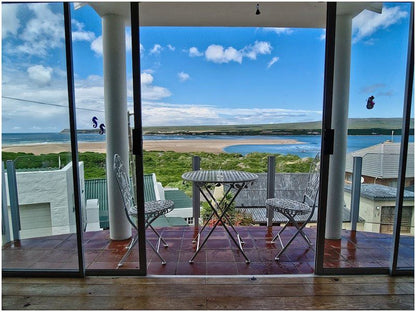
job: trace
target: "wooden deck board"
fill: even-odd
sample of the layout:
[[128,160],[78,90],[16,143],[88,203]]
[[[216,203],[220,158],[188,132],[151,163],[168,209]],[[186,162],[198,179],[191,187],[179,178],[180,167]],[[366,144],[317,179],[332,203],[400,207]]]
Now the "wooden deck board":
[[389,309],[414,310],[414,277],[392,277],[379,275],[359,276],[311,276],[257,277],[253,279],[246,277],[191,277],[187,278],[165,277],[88,277],[83,279],[71,278],[2,278],[2,308],[6,310],[12,309],[17,310],[27,309],[70,310],[76,309],[91,310],[125,309],[142,310],[189,309],[193,310],[206,309],[241,309],[248,310],[271,309],[275,310],[290,309],[338,309],[342,310],[355,309]]

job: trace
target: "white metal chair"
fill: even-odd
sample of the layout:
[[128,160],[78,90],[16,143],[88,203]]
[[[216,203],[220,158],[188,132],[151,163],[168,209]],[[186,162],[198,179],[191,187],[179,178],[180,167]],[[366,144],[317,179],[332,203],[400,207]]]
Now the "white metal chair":
[[[130,254],[138,240],[137,215],[137,207],[134,202],[132,194],[130,181],[128,172],[119,155],[115,153],[114,157],[113,168],[122,197],[124,209],[129,223],[136,229],[136,233],[127,247],[127,251],[120,261],[118,267],[122,266],[124,262]],[[165,247],[169,247],[167,243],[151,224],[155,220],[159,217],[171,211],[174,207],[174,202],[170,200],[158,200],[156,201],[151,201],[145,202],[145,228],[150,227],[157,236],[158,238],[158,242],[156,248],[147,238],[146,241],[162,262],[162,264],[166,264],[166,262],[160,254],[159,251],[161,241]]]
[[[304,228],[311,219],[318,203],[319,184],[320,164],[320,155],[318,152],[311,165],[307,185],[301,201],[289,199],[273,198],[266,200],[266,209],[272,209],[280,213],[285,216],[288,220],[280,231],[275,236],[271,241],[272,244],[278,237],[282,248],[276,256],[274,260],[278,261],[283,253],[297,236],[300,233],[310,247],[312,244],[309,238],[303,230]],[[289,224],[293,224],[296,228],[296,232],[284,246],[281,237],[282,232],[286,229]]]

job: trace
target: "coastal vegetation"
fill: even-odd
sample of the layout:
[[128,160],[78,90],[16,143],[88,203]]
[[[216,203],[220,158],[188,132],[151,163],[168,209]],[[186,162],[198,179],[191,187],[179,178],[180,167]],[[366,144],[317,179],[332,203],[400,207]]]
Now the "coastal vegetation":
[[[199,126],[186,126],[144,127],[143,131],[145,135],[321,135],[322,121],[316,121],[314,122],[282,123],[274,124],[238,125],[221,125]],[[402,118],[350,118],[348,121],[348,135],[390,135],[393,130],[396,135],[401,135],[402,122]],[[412,117],[410,126],[411,130],[409,134],[414,135],[414,120]]]
[[[193,156],[200,156],[200,169],[208,169],[239,170],[258,173],[267,172],[267,157],[271,154],[261,153],[251,153],[244,156],[240,154],[224,153],[217,154],[204,152],[194,153],[188,153],[153,151],[144,151],[143,155],[144,173],[155,173],[158,181],[165,187],[176,187],[185,191],[190,195],[191,185],[188,183],[184,183],[181,177],[184,172],[192,170],[192,160]],[[10,160],[14,160],[17,171],[18,170],[59,168],[59,163],[63,168],[71,159],[71,154],[66,152],[37,155],[26,153],[21,153],[3,152],[2,157],[3,161]],[[106,154],[102,153],[89,152],[79,153],[79,160],[84,162],[84,178],[89,179],[106,178]],[[310,166],[311,158],[301,158],[295,155],[288,155],[274,154],[276,158],[276,172],[307,172]]]

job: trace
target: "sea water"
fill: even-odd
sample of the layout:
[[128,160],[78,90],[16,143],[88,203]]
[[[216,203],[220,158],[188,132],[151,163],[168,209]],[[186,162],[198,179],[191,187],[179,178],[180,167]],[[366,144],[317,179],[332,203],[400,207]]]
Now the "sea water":
[[[252,145],[248,144],[236,145],[230,145],[223,150],[228,153],[238,153],[244,155],[254,152],[288,154],[294,154],[303,157],[313,157],[316,153],[320,151],[321,141],[321,136],[317,135],[282,136],[243,136],[221,135],[194,135],[190,136],[182,135],[154,135],[150,136],[143,136],[143,140],[181,140],[196,139],[209,141],[213,139],[236,140],[289,140],[297,140],[300,144],[270,144],[258,144]],[[70,143],[70,133],[2,133],[2,146],[13,145],[33,144],[48,143]],[[393,139],[393,142],[401,142],[401,136],[397,135],[393,136],[387,135],[349,135],[347,141],[347,153],[348,153],[387,141]],[[79,133],[77,137],[79,142],[105,142],[105,135],[85,133]],[[413,135],[408,137],[410,142],[414,142],[414,137]]]
[[[280,139],[293,139],[303,143],[304,144],[292,144],[270,145],[235,145],[226,147],[224,151],[228,153],[239,153],[245,155],[254,152],[288,154],[293,154],[302,157],[313,157],[320,151],[321,145],[321,136],[285,136]],[[392,141],[392,136],[386,135],[349,135],[347,139],[347,153],[353,152],[370,146],[382,143],[388,140]],[[393,136],[393,142],[400,143],[401,141],[401,136]],[[409,136],[409,142],[414,142],[414,135]]]

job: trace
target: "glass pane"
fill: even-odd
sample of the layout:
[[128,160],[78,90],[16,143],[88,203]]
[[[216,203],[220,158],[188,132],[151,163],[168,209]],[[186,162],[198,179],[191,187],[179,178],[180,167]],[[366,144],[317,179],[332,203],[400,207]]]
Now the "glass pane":
[[[351,58],[348,120],[348,130],[344,190],[344,203],[341,239],[326,240],[324,268],[388,268],[392,251],[392,236],[397,189],[398,169],[400,155],[402,116],[406,72],[409,13],[410,5],[402,3],[382,3],[382,14],[365,10],[352,19]],[[403,214],[404,222],[402,230],[411,233],[413,208],[413,197],[405,200]],[[376,26],[373,22],[391,14],[395,17],[389,23]],[[410,136],[412,157],[411,161],[412,175],[409,179],[409,184],[413,184],[413,148],[414,136]],[[355,157],[362,160],[361,174],[353,165]],[[357,211],[358,221],[355,226],[351,216],[351,210]],[[358,181],[357,189],[353,191],[353,179],[355,173]],[[413,247],[406,245],[404,252],[413,252]],[[343,4],[343,9],[352,9],[351,4]],[[356,201],[352,200],[356,191],[360,192]],[[327,226],[334,220],[327,220]],[[334,149],[338,149],[336,140]],[[335,98],[334,106],[338,103]]]
[[[160,251],[169,264],[164,268],[152,250],[148,250],[148,274],[204,275],[227,274],[292,274],[313,272],[314,249],[307,246],[300,234],[278,263],[274,258],[281,248],[278,240],[271,244],[272,234],[277,234],[284,224],[285,218],[276,212],[272,228],[267,227],[266,213],[268,156],[276,156],[275,181],[276,197],[302,200],[302,193],[306,187],[309,166],[312,159],[320,149],[320,136],[323,83],[322,72],[324,61],[324,40],[321,40],[322,29],[286,29],[239,27],[141,27],[142,47],[143,119],[144,163],[145,177],[154,174],[154,179],[163,186],[162,195],[175,201],[175,210],[156,221],[155,226],[163,232],[170,247]],[[200,239],[201,246],[218,219],[207,199],[211,197],[205,189],[206,199],[189,180],[184,183],[183,174],[192,170],[193,155],[200,157],[200,170],[236,170],[258,174],[256,182],[239,192],[227,213],[229,218],[224,223],[233,225],[236,231],[230,228],[230,236],[220,223],[196,256],[197,241],[192,239],[203,229]],[[211,191],[220,203],[230,184],[212,185]],[[245,257],[234,242],[237,231],[245,243],[242,248],[251,262],[248,266]],[[316,233],[315,217],[304,231],[314,242]],[[192,201],[198,197],[199,220],[194,224]],[[289,240],[296,228],[291,224],[282,236],[285,241]],[[219,207],[225,207],[224,202],[230,202],[237,190],[233,188]],[[307,75],[293,68],[309,67]],[[294,48],[304,44],[308,46],[308,51]],[[308,121],[306,130],[297,123]],[[153,243],[155,236],[148,230],[148,236]]]
[[[2,28],[3,32],[2,67],[2,159],[9,169],[13,163],[16,170],[16,183],[3,184],[5,197],[3,201],[2,236],[3,241],[2,256],[4,269],[47,270],[59,270],[78,269],[78,254],[76,240],[75,207],[69,125],[64,35],[64,20],[62,4],[2,4]],[[13,175],[9,170],[4,180],[8,182]],[[12,194],[17,191],[17,202]]]
[[[81,183],[84,190],[85,204],[83,242],[84,246],[85,264],[86,269],[112,270],[117,269],[133,269],[138,268],[138,249],[136,244],[129,258],[124,265],[119,267],[118,264],[126,251],[125,247],[129,245],[130,239],[121,240],[112,240],[110,236],[109,201],[109,187],[119,192],[117,185],[108,185],[107,161],[112,168],[112,159],[107,159],[107,138],[106,117],[104,101],[103,52],[102,19],[90,5],[84,5],[72,10],[72,25],[75,90],[75,94],[77,102],[77,132],[79,159],[83,165],[83,170],[79,173],[83,179]],[[131,71],[131,52],[129,49],[126,56],[127,69]],[[130,36],[126,36],[126,43],[131,42]],[[118,208],[124,214],[122,204]],[[120,51],[126,46],[119,46]]]

